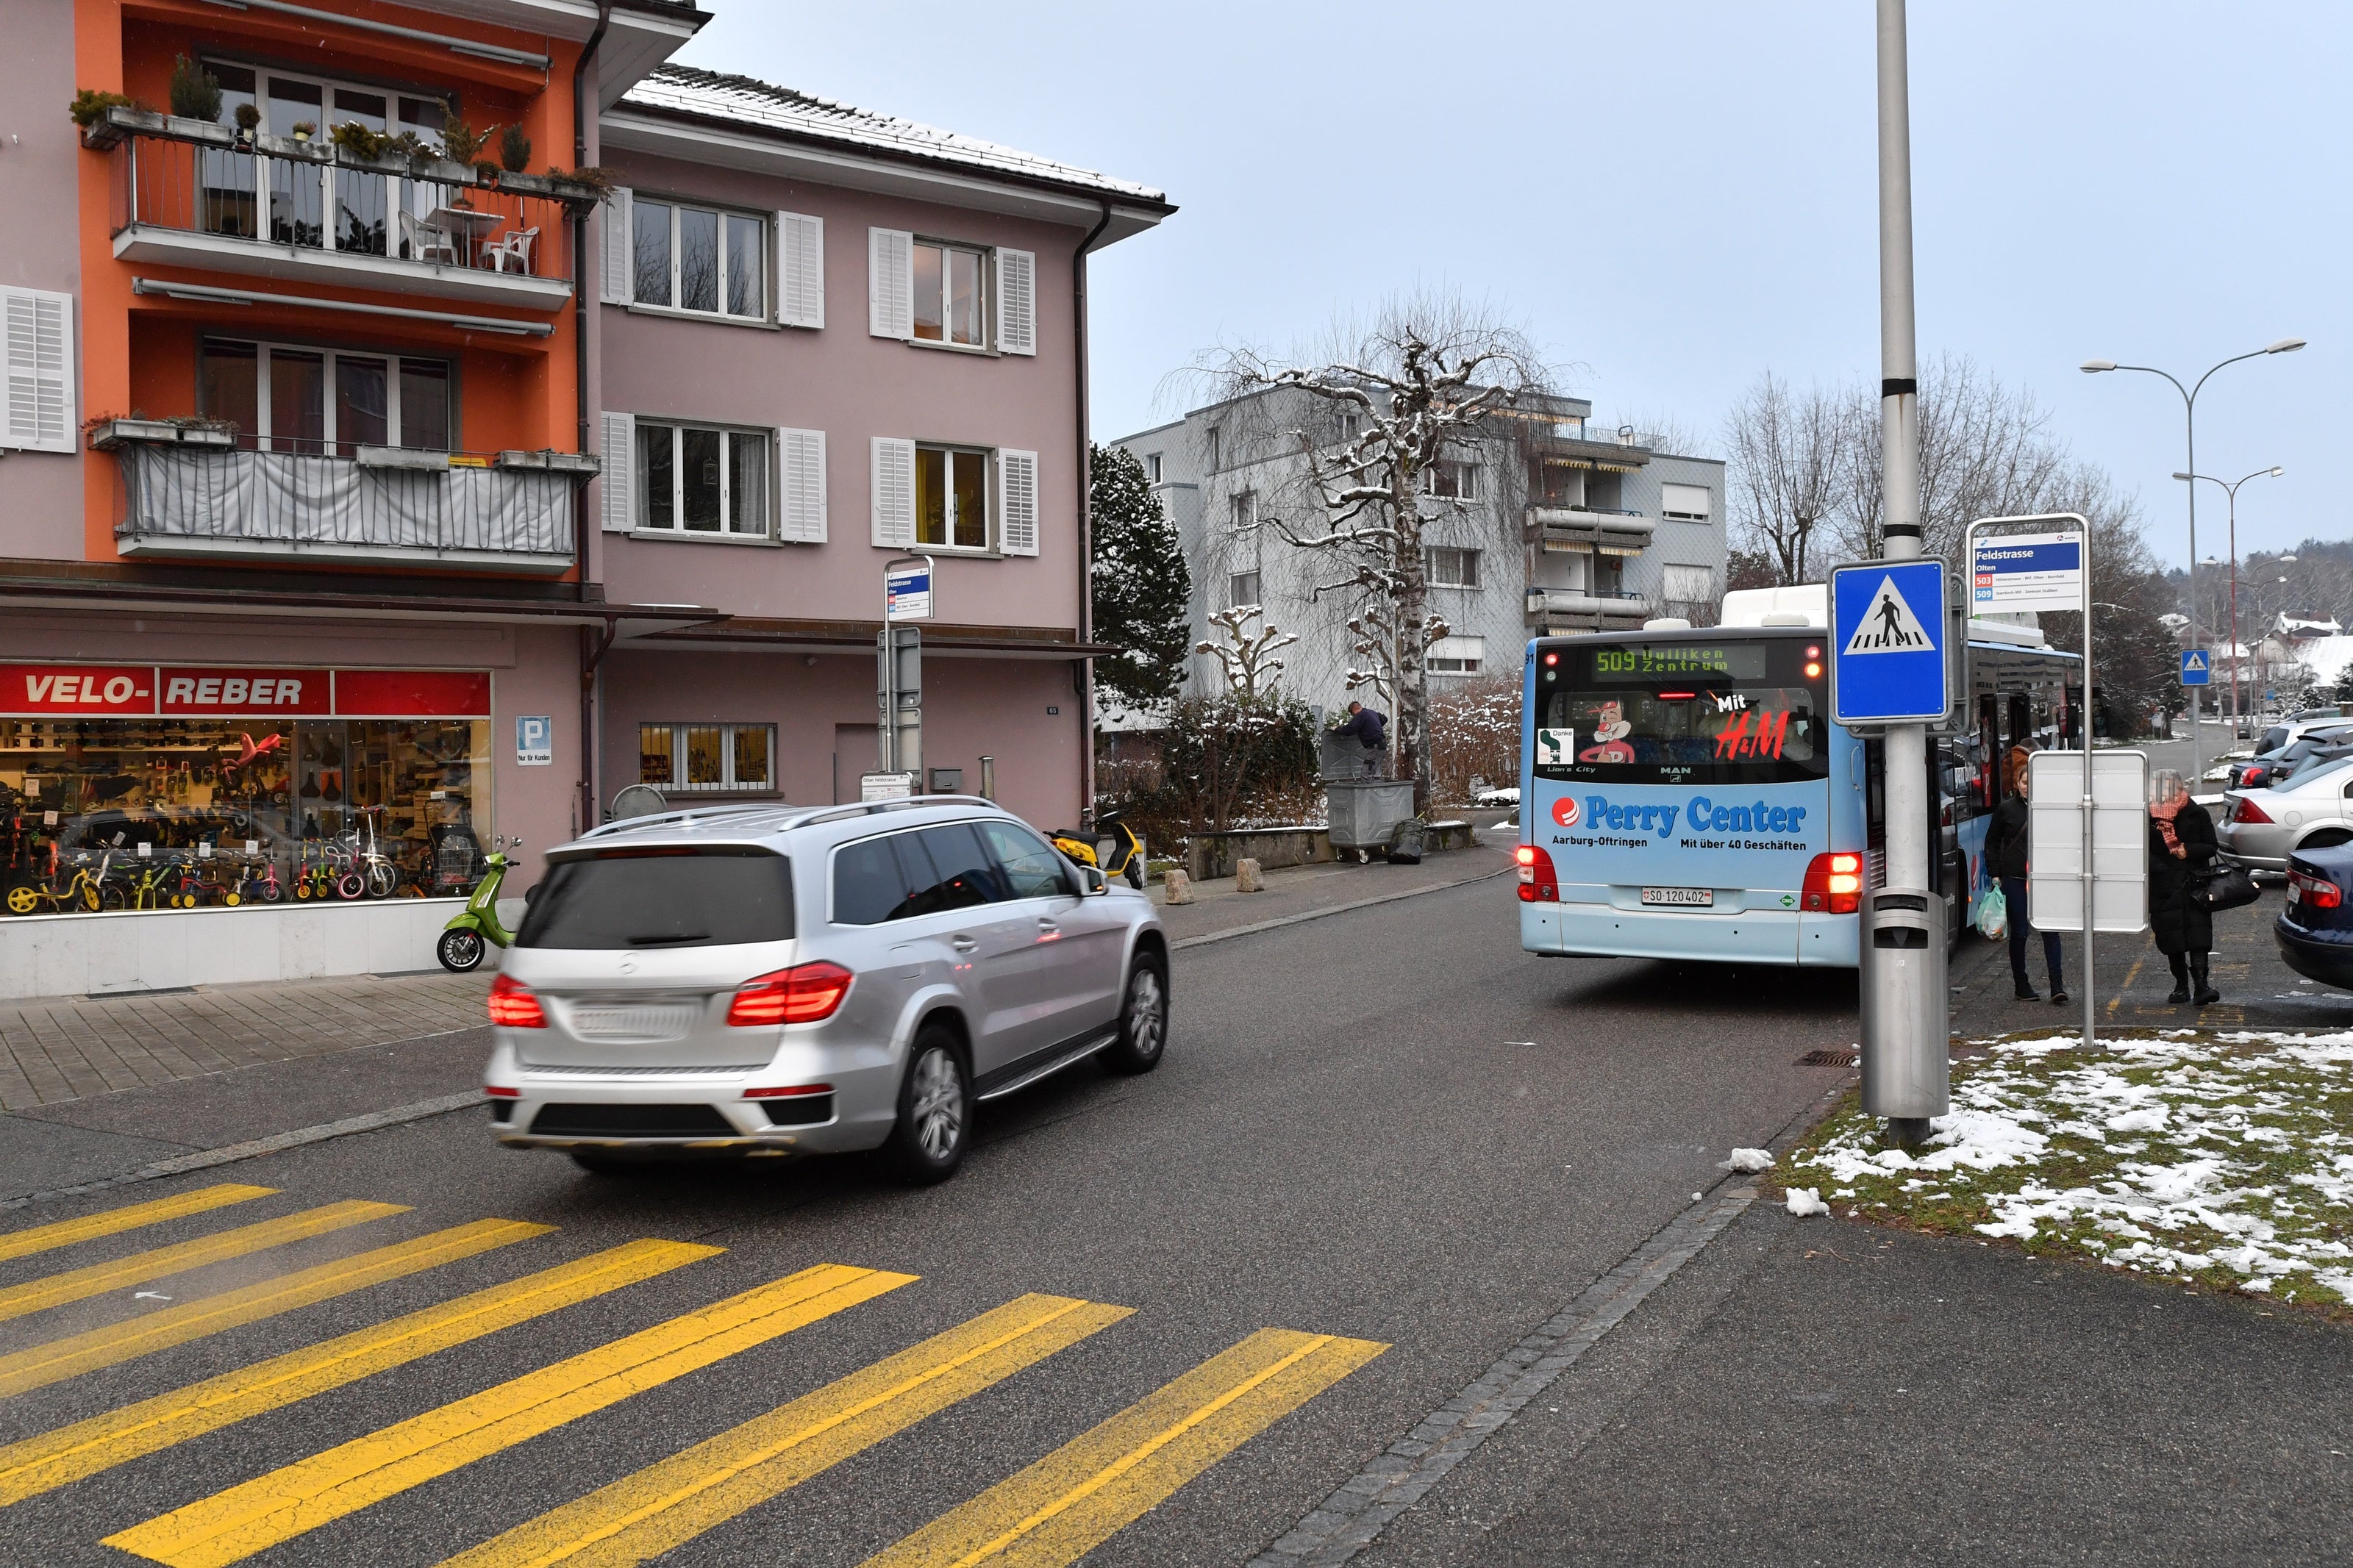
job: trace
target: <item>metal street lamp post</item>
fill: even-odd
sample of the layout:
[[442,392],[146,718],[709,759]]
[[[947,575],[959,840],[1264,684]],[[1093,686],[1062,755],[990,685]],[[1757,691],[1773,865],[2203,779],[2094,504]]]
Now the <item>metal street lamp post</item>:
[[2230,573],[2229,606],[2232,684],[2231,707],[2234,735],[2242,726],[2246,704],[2241,687],[2240,623],[2236,609],[2237,571],[2235,546],[2235,496],[2240,486],[2255,477],[2282,477],[2284,468],[2274,466],[2248,474],[2234,481],[2223,481],[2215,477],[2176,472],[2172,477],[2177,480],[2192,483],[2200,479],[2224,489],[2229,499],[2229,542]]
[[[2195,474],[2194,431],[2194,408],[2196,397],[2209,378],[2221,368],[2246,359],[2295,351],[2306,346],[2304,339],[2289,336],[2258,350],[2224,360],[2211,367],[2193,385],[2186,388],[2177,377],[2157,367],[2121,364],[2108,360],[2088,360],[2079,367],[2086,374],[2125,370],[2161,375],[2184,396],[2187,453],[2186,470]],[[2190,730],[2193,751],[2193,781],[2202,782],[2204,773],[2202,745],[2198,728],[2200,713],[2199,688],[2189,687]],[[2195,567],[2195,485],[2189,485],[2189,557]],[[2199,647],[2195,592],[2190,597],[2190,647]]]

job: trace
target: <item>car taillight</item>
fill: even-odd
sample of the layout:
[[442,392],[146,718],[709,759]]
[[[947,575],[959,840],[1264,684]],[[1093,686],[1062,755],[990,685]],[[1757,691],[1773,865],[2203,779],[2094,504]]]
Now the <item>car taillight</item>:
[[818,961],[749,980],[737,988],[724,1022],[731,1026],[763,1026],[815,1022],[828,1017],[838,1009],[852,984],[854,974],[836,963]]
[[540,1001],[529,988],[501,973],[494,982],[488,998],[488,1011],[491,1024],[515,1028],[545,1028],[547,1020]]
[[2253,788],[2261,786],[2268,775],[2268,769],[2259,766],[2247,768],[2240,779],[2238,788]]
[[1548,852],[1535,846],[1523,845],[1515,850],[1518,881],[1518,897],[1523,902],[1559,902],[1556,875]]
[[2343,892],[2332,880],[2298,870],[2290,874],[2288,893],[2289,900],[2303,903],[2316,910],[2332,910],[2343,907]]
[[816,1084],[784,1087],[756,1087],[744,1089],[742,1097],[747,1100],[760,1100],[806,1097],[833,1093],[833,1086],[828,1082]]
[[1802,909],[1811,912],[1855,913],[1859,909],[1862,879],[1862,858],[1859,853],[1835,852],[1813,856],[1806,871],[1803,886]]
[[2231,821],[2236,823],[2272,824],[2273,820],[2252,798],[2242,795],[2235,797]]

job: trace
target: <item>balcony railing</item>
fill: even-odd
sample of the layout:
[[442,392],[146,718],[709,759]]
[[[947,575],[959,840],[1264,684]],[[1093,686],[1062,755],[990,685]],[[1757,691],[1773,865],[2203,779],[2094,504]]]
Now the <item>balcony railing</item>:
[[1542,550],[1583,552],[1599,547],[1605,552],[1621,555],[1640,554],[1654,539],[1655,521],[1638,512],[1573,507],[1538,506],[1529,508],[1530,521],[1535,525],[1535,536]]
[[237,133],[221,125],[118,109],[86,139],[113,149],[111,231],[117,258],[551,310],[570,298],[575,274],[569,216],[596,198],[592,186],[546,176],[500,174],[494,185],[463,165],[440,160],[362,159],[328,142]]
[[1651,600],[1641,595],[1624,590],[1575,588],[1565,589],[1533,586],[1527,591],[1527,618],[1535,622],[1560,619],[1598,624],[1604,621],[1640,621],[1652,615]]
[[123,518],[115,533],[125,556],[288,559],[322,562],[428,564],[448,569],[554,574],[568,569],[575,555],[577,489],[598,468],[594,456],[548,452],[472,455],[359,446],[347,453],[263,451],[236,446],[225,432],[175,430],[118,421],[92,441],[116,452],[123,483]]

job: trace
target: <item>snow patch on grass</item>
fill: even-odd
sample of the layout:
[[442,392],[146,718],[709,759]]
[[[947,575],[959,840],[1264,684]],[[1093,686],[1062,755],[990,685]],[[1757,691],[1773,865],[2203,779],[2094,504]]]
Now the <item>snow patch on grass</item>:
[[[1955,1063],[1952,1114],[1935,1120],[1929,1142],[1915,1152],[1882,1147],[1879,1125],[1850,1106],[1787,1160],[1788,1182],[1815,1178],[1859,1216],[1902,1219],[1933,1230],[2015,1240],[2034,1253],[2072,1254],[2116,1268],[2321,1304],[2353,1304],[2353,1033],[2230,1032],[2204,1037],[2179,1029],[2156,1037],[2116,1040],[2088,1056],[2069,1035],[1992,1042],[1989,1055]],[[1819,1203],[1819,1188],[1788,1188],[1793,1214],[1800,1193]]]

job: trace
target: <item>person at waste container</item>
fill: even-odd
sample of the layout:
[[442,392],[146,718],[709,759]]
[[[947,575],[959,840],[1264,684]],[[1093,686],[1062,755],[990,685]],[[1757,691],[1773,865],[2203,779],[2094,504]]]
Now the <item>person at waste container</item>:
[[[2004,763],[2005,797],[1990,816],[1984,852],[1988,871],[1998,879],[2003,899],[2015,998],[2019,1000],[2039,1000],[2027,973],[2027,942],[2033,930],[2029,921],[2029,860],[2030,816],[2027,792],[2029,752],[2025,746],[2013,747]],[[2042,935],[2053,1005],[2069,1001],[2063,984],[2063,944],[2058,932],[2043,931]]]
[[1348,719],[1335,731],[1337,735],[1356,737],[1366,753],[1366,772],[1375,772],[1377,755],[1386,749],[1386,715],[1357,701],[1347,703]]
[[2221,1001],[2220,992],[2211,984],[2209,966],[2213,942],[2212,913],[2191,895],[2215,866],[2220,847],[2211,815],[2192,798],[2179,773],[2162,769],[2152,773],[2149,785],[2148,909],[2155,945],[2167,956],[2175,984],[2167,1001],[2177,1005],[2193,1001],[2200,1007]]

